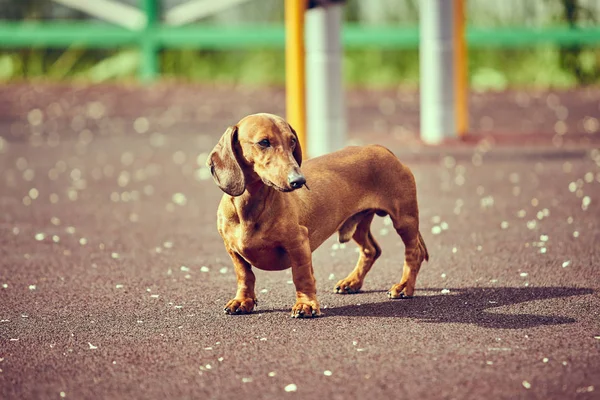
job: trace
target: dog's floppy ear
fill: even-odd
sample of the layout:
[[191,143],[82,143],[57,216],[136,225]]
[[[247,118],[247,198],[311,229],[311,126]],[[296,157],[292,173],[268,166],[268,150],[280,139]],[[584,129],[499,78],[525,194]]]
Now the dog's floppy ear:
[[302,154],[302,149],[300,143],[300,141],[296,132],[291,125],[288,124],[292,133],[293,133],[296,138],[296,145],[294,151],[293,150],[293,155],[299,167],[301,166],[303,157]]
[[245,190],[245,181],[244,174],[238,160],[234,146],[237,140],[238,128],[236,125],[228,128],[222,136],[220,140],[209,155],[206,164],[210,169],[214,180],[221,190],[232,196],[240,196]]

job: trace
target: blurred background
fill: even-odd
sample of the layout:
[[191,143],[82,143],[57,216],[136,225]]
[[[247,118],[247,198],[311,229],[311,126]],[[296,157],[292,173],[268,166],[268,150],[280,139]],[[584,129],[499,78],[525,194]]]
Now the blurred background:
[[[385,290],[400,277],[403,246],[387,219],[376,218],[371,229],[384,251],[359,297],[332,294],[333,284],[347,275],[356,261],[355,245],[340,245],[333,236],[312,254],[320,298],[327,317],[312,324],[298,324],[285,318],[293,300],[292,272],[256,272],[262,312],[242,318],[225,319],[222,307],[235,291],[236,276],[215,225],[221,194],[204,162],[226,128],[252,112],[286,113],[284,0],[208,0],[202,4],[230,8],[188,24],[185,0],[0,0],[0,398],[283,398],[292,381],[303,398],[388,398],[405,392],[420,398],[590,398],[600,387],[599,333],[600,195],[600,0],[465,0],[467,10],[469,127],[466,137],[427,147],[421,140],[419,73],[419,0],[347,0],[344,5],[343,100],[346,119],[348,144],[384,144],[412,169],[418,186],[420,228],[432,258],[419,274],[418,297],[402,304],[387,301]],[[308,342],[311,351],[291,351],[289,345],[316,336],[320,339]],[[92,18],[82,7],[92,9],[103,18]]]
[[[600,83],[600,50],[599,46],[556,41],[565,27],[582,28],[599,27],[600,2],[593,0],[537,0],[531,1],[509,0],[498,2],[483,0],[468,0],[467,5],[467,22],[475,38],[469,49],[469,78],[472,89],[479,90],[524,86],[539,88],[566,88]],[[133,47],[106,44],[103,49],[88,49],[77,44],[64,48],[7,48],[0,39],[0,81],[31,79],[104,81],[111,80],[123,81],[135,78],[142,57]],[[281,85],[284,81],[284,62],[282,32],[269,34],[242,49],[163,49],[160,53],[160,68],[162,77],[186,81]],[[379,42],[375,39],[348,45],[344,55],[344,79],[348,86],[417,86],[419,77],[417,40],[410,40],[387,46],[385,37]],[[407,35],[418,30],[419,0],[347,0],[345,7],[345,23],[349,26],[367,27],[390,26],[403,29]],[[0,0],[0,20],[17,22],[85,22],[91,25],[105,26],[105,22],[94,18],[90,15],[50,0]],[[232,27],[248,27],[283,26],[284,2],[279,0],[246,1],[193,23],[222,28],[223,32]],[[159,14],[163,16],[186,0],[161,0]],[[506,33],[524,28],[543,31],[541,39],[530,32],[516,39]],[[116,0],[137,7],[139,0]]]

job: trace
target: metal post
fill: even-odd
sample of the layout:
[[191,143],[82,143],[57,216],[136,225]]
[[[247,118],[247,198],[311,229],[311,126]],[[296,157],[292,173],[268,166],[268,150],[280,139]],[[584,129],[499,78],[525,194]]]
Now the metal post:
[[466,0],[454,0],[454,48],[455,98],[456,128],[459,136],[463,136],[467,134],[469,127],[468,108],[468,55],[466,46],[465,29],[466,22],[465,3]]
[[431,144],[440,143],[446,137],[455,136],[456,132],[454,103],[455,99],[454,88],[453,39],[453,1],[443,0],[422,0],[420,4],[420,103],[421,138],[425,142]]
[[146,82],[153,81],[159,74],[159,62],[158,57],[159,49],[155,41],[154,36],[156,25],[158,21],[158,13],[159,9],[157,0],[140,0],[142,10],[146,13],[147,21],[141,43],[140,79]]
[[285,27],[286,34],[285,45],[286,79],[286,105],[287,119],[298,135],[300,144],[305,153],[307,153],[306,138],[305,82],[304,34],[304,16],[306,8],[306,0],[285,0]]
[[345,107],[343,91],[341,28],[342,27],[343,3],[323,0],[317,1],[313,0],[315,7],[309,9],[306,14],[306,30],[305,34],[306,44],[307,94],[307,118],[308,150],[311,157],[319,156],[342,148],[346,143],[346,130]]

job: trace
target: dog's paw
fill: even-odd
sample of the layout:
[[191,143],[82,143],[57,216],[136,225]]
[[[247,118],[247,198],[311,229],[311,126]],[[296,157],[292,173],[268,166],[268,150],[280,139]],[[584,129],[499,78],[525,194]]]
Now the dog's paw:
[[334,293],[341,294],[354,294],[359,292],[362,286],[362,282],[352,279],[347,278],[342,280],[341,280],[335,285],[334,289]]
[[318,302],[316,301],[297,301],[293,307],[290,316],[293,318],[309,318],[322,316]]
[[393,285],[391,289],[387,292],[388,298],[393,299],[409,299],[413,297],[414,288],[413,290],[409,290],[409,289],[406,284],[395,284],[397,285]]
[[230,315],[241,314],[247,314],[252,312],[254,308],[257,303],[257,299],[247,298],[242,299],[233,299],[228,302],[225,307],[224,310],[225,313]]

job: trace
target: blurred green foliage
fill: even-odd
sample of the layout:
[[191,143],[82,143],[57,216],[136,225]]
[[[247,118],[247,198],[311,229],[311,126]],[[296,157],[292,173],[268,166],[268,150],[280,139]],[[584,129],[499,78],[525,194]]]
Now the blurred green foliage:
[[[546,45],[527,49],[470,49],[469,54],[469,74],[471,85],[475,90],[502,89],[512,86],[547,87],[570,87],[583,84],[600,84],[600,48],[577,46],[563,47]],[[139,54],[133,49],[97,50],[70,48],[65,50],[43,49],[0,49],[0,81],[29,79],[102,81],[117,80],[135,80],[140,60]],[[280,85],[285,81],[284,51],[278,50],[258,50],[253,51],[165,50],[161,53],[161,70],[165,78],[188,81]],[[468,0],[470,25],[506,26],[511,23],[525,25],[568,25],[572,27],[598,25],[598,7],[594,0],[534,0],[522,3],[517,0],[506,0],[504,4],[482,0]],[[345,82],[349,85],[368,86],[417,86],[419,78],[418,50],[387,50],[369,48],[360,50],[347,50],[344,55]],[[347,0],[344,20],[366,24],[393,24],[414,27],[418,22],[418,0],[381,0],[373,1]],[[0,18],[15,20],[43,20],[53,18],[83,19],[87,16],[46,0],[0,0]],[[204,21],[224,25],[250,20],[250,22],[281,21],[283,16],[281,0],[262,0],[246,3],[221,15],[217,15]],[[180,0],[163,0],[163,5],[169,2],[180,4]],[[134,4],[138,0],[122,0]]]
[[[591,49],[578,51],[577,70],[564,65],[563,50],[552,45],[533,49],[508,50],[482,49],[469,51],[469,79],[473,90],[500,90],[515,86],[544,88],[548,87],[567,88],[582,84],[600,84],[600,55],[598,50]],[[91,51],[73,48],[65,51],[56,51],[35,49],[0,53],[0,80],[46,79],[53,80],[81,80],[93,82],[135,80],[140,59],[138,51],[128,49],[113,51]],[[285,65],[283,52],[272,50],[222,52],[218,51],[166,50],[161,53],[161,68],[165,79],[199,82],[230,83],[266,85],[283,85],[285,81]],[[346,51],[344,57],[344,79],[347,85],[385,87],[399,85],[417,87],[419,79],[418,50],[401,51],[369,49]]]

